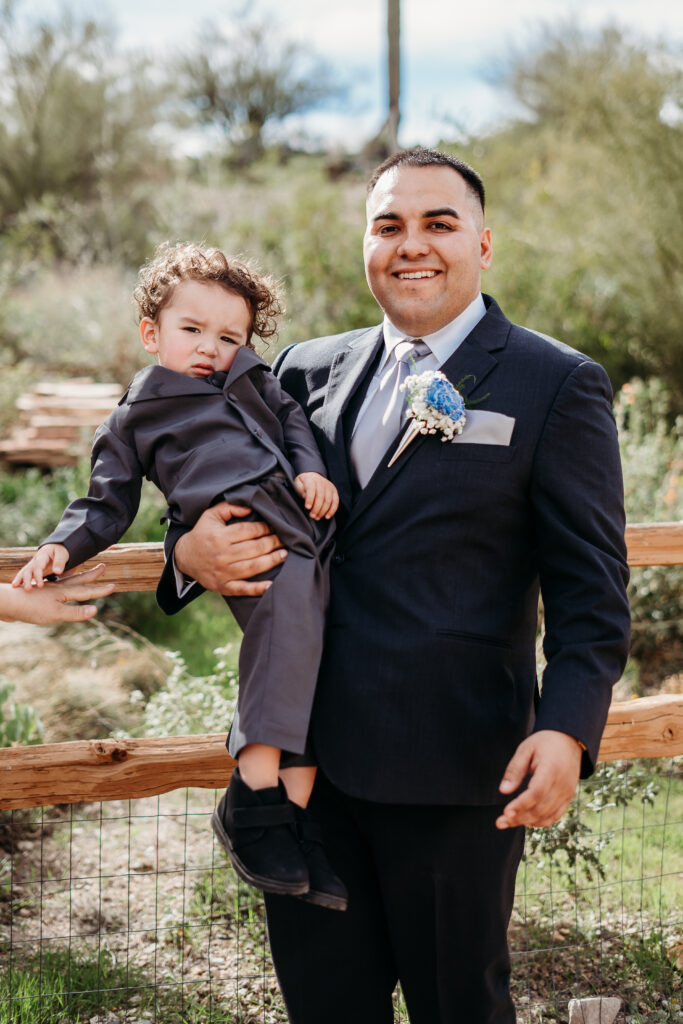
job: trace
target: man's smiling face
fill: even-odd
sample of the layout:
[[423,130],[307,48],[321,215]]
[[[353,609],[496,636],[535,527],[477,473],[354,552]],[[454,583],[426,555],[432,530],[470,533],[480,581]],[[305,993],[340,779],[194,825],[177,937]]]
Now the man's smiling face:
[[421,167],[404,165],[389,169],[378,180],[367,201],[367,226],[364,239],[364,259],[368,284],[377,301],[393,324],[411,337],[420,337],[439,330],[461,313],[477,295],[481,286],[481,271],[490,265],[492,255],[490,233],[484,226],[482,208],[462,177],[451,167],[436,165]]

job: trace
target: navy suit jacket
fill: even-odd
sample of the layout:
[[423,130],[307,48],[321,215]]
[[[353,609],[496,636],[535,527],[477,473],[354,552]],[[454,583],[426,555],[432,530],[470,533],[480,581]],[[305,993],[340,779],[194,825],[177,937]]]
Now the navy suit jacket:
[[[398,436],[365,489],[354,497],[343,414],[366,378],[383,340],[380,327],[300,343],[284,352],[274,367],[284,388],[303,406],[341,498],[327,635],[312,722],[315,752],[326,775],[347,794],[383,802],[450,804],[493,804],[504,801],[497,789],[506,765],[520,741],[533,729],[555,729],[574,735],[586,745],[581,774],[588,775],[594,766],[614,682],[620,677],[628,651],[629,625],[622,479],[609,380],[601,366],[563,344],[510,323],[493,300],[486,296],[487,313],[442,369],[455,385],[468,376],[464,391],[471,400],[489,395],[477,408],[502,413],[516,420],[510,444],[442,443],[438,437],[421,435],[389,469],[387,465]],[[546,668],[539,700],[535,651],[539,589],[544,603]]]

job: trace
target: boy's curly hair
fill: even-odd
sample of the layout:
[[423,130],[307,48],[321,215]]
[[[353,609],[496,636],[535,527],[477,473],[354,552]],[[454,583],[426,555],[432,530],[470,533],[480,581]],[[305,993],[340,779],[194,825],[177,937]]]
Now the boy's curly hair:
[[188,280],[219,284],[226,289],[242,296],[249,306],[252,316],[251,331],[264,340],[277,335],[277,319],[285,310],[278,296],[274,279],[260,274],[247,264],[233,257],[229,257],[219,249],[192,243],[171,244],[166,241],[158,247],[152,259],[141,268],[133,295],[139,321],[146,317],[156,320],[164,306],[169,302],[173,289],[178,283]]

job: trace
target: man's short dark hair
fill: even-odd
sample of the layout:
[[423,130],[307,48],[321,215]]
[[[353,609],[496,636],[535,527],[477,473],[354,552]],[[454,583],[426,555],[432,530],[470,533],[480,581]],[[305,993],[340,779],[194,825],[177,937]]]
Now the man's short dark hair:
[[450,167],[463,178],[471,193],[478,199],[483,212],[485,208],[485,190],[482,178],[470,165],[456,157],[438,150],[420,147],[410,149],[397,152],[381,163],[373,172],[368,182],[367,191],[368,195],[372,192],[380,177],[391,168],[403,166],[421,167],[438,166],[446,166]]

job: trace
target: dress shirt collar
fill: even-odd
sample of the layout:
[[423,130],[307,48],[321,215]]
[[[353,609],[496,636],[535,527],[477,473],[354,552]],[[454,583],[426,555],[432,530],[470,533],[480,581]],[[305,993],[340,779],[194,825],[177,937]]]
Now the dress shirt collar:
[[[441,366],[446,362],[486,313],[486,307],[480,292],[475,299],[453,320],[439,330],[429,335],[423,335],[421,339],[428,344],[437,361],[437,365]],[[398,343],[406,339],[406,335],[393,325],[386,315],[383,322],[383,331],[385,350],[381,363],[382,368],[388,357]]]

